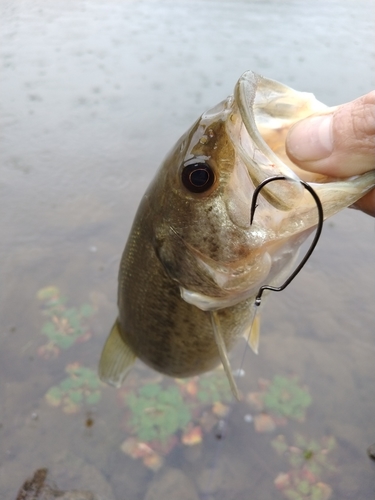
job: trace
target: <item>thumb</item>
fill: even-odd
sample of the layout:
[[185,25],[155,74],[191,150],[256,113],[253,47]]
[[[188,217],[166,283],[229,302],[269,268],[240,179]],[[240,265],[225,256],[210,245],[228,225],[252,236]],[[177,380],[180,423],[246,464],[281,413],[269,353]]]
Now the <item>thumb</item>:
[[286,151],[291,160],[303,169],[336,177],[346,177],[360,174],[375,168],[375,90],[355,100],[330,110],[325,114],[313,115],[298,122],[289,131],[286,141]]

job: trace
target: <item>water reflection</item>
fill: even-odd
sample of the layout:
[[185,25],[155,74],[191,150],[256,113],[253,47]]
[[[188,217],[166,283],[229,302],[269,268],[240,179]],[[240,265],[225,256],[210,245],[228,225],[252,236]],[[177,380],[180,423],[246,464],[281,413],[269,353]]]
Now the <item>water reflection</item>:
[[[334,436],[337,444],[335,459],[336,473],[327,480],[337,498],[366,499],[374,497],[373,465],[366,456],[366,449],[374,440],[375,415],[373,325],[374,268],[373,255],[374,225],[371,219],[353,211],[342,213],[325,226],[323,237],[311,261],[289,289],[268,301],[262,321],[262,335],[259,357],[247,354],[244,367],[246,375],[239,382],[243,393],[259,392],[259,379],[297,376],[313,398],[304,420],[267,434],[258,433],[245,416],[256,412],[245,403],[234,406],[222,441],[208,431],[198,447],[176,446],[157,474],[123,452],[119,446],[128,436],[123,424],[124,411],[114,390],[101,386],[101,400],[91,404],[85,400],[77,413],[66,414],[57,406],[50,406],[45,396],[52,387],[58,387],[79,365],[95,371],[101,348],[115,314],[117,265],[137,204],[155,169],[176,139],[199,114],[230,93],[240,73],[249,68],[302,90],[312,91],[326,104],[342,103],[374,88],[373,18],[371,4],[365,1],[350,2],[202,1],[198,2],[132,1],[93,2],[43,2],[1,3],[1,161],[0,208],[2,285],[0,290],[2,326],[0,361],[1,387],[0,423],[1,445],[0,493],[3,498],[14,498],[21,483],[38,467],[48,466],[61,489],[90,489],[107,499],[140,499],[173,498],[162,485],[186,492],[186,498],[229,499],[257,498],[267,500],[284,498],[273,482],[279,472],[288,472],[287,456],[280,460],[270,444],[280,430],[289,446],[297,431],[320,443],[324,436]],[[96,311],[89,319],[91,339],[66,348],[55,359],[38,357],[38,349],[47,342],[42,330],[45,322],[36,293],[51,284],[67,298],[66,308],[78,310],[86,302]],[[143,380],[154,375],[140,365],[136,376]],[[243,345],[239,345],[235,359],[241,359]],[[87,428],[88,417],[94,424]]]

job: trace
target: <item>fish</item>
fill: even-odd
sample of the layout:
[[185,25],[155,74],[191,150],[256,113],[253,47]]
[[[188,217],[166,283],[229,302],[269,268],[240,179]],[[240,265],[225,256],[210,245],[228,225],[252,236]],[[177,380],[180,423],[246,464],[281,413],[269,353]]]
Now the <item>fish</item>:
[[[257,353],[259,341],[259,321],[253,319],[256,313],[255,298],[260,286],[281,284],[295,265],[300,246],[317,226],[318,212],[314,199],[303,187],[300,181],[306,182],[314,189],[322,204],[325,219],[352,204],[375,186],[375,170],[344,180],[302,171],[288,157],[285,150],[286,135],[294,123],[314,113],[326,114],[332,110],[309,93],[299,91],[247,70],[237,81],[233,94],[203,114],[177,142],[163,162],[140,202],[121,260],[118,282],[118,315],[103,349],[99,365],[99,377],[116,388],[121,386],[137,358],[158,372],[176,378],[195,376],[211,370],[222,364],[234,395],[239,398],[228,355],[240,338],[248,338],[250,346]],[[286,180],[267,183],[259,194],[254,220],[250,221],[252,195],[259,184],[272,176],[284,176]]]

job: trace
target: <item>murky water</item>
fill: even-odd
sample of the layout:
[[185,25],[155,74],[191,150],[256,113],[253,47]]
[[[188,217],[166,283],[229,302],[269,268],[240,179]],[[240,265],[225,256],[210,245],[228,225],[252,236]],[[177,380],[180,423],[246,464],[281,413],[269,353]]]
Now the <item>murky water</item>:
[[[253,422],[263,412],[246,401],[233,406],[221,439],[217,439],[218,417],[209,405],[201,404],[190,422],[202,432],[202,443],[191,446],[181,443],[181,430],[168,450],[158,450],[156,473],[144,457],[133,459],[122,445],[132,434],[129,428],[129,411],[123,393],[97,384],[94,373],[103,343],[115,316],[117,266],[138,202],[156,168],[173,143],[202,112],[231,93],[237,77],[249,68],[299,89],[314,92],[320,100],[332,105],[349,100],[375,88],[374,2],[239,1],[89,1],[1,1],[1,100],[0,257],[1,267],[0,432],[0,497],[14,499],[21,484],[38,467],[48,466],[61,489],[91,489],[106,499],[152,500],[181,498],[187,500],[282,499],[286,489],[273,483],[279,473],[301,474],[302,465],[291,464],[291,453],[305,453],[305,465],[311,466],[306,453],[318,443],[314,461],[322,457],[328,445],[320,442],[325,437],[335,437],[336,445],[315,477],[302,477],[298,499],[309,498],[302,492],[319,482],[334,490],[330,498],[368,500],[375,497],[374,465],[367,457],[366,448],[375,441],[375,363],[373,300],[375,295],[374,220],[348,209],[326,224],[323,237],[310,263],[288,290],[269,299],[263,310],[260,355],[247,354],[239,384],[244,394],[267,390],[260,379],[297,376],[300,389],[309,393],[312,401],[303,419],[281,419],[272,432],[257,432]],[[127,384],[136,390],[155,374],[139,365]],[[281,433],[293,448],[279,457],[270,443]],[[295,443],[295,431],[316,442],[312,446]],[[170,395],[176,386],[172,381],[154,381]],[[233,366],[239,366],[244,347],[241,343],[236,351]],[[62,339],[73,332],[78,341],[68,347]],[[57,288],[39,293],[49,285]]]

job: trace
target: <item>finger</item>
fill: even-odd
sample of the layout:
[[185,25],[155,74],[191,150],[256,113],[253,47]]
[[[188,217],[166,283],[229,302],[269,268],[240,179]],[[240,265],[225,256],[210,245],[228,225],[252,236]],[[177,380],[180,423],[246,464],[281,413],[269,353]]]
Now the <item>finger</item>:
[[375,168],[375,90],[351,102],[338,107],[326,114],[314,115],[296,123],[289,132],[286,141],[286,150],[288,155],[297,165],[306,170],[333,176],[344,177],[360,174]]

